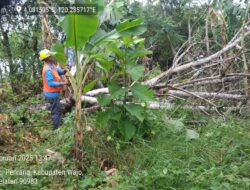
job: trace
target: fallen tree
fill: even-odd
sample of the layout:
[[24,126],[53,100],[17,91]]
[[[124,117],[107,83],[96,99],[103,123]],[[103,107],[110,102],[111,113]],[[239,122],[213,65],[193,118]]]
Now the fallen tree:
[[[243,59],[245,65],[247,49],[242,42],[244,42],[250,34],[250,30],[246,30],[246,26],[248,26],[249,22],[244,21],[243,25],[230,41],[219,50],[216,52],[212,53],[211,47],[212,45],[208,38],[206,25],[206,34],[204,42],[205,42],[207,56],[199,57],[195,60],[190,60],[191,55],[190,52],[193,48],[198,47],[201,49],[202,42],[194,42],[190,32],[189,40],[182,45],[176,53],[171,67],[157,76],[145,81],[142,81],[142,84],[148,85],[155,90],[155,95],[159,97],[159,102],[151,102],[147,107],[160,109],[172,107],[166,104],[162,104],[161,99],[168,99],[168,97],[175,98],[195,98],[200,100],[198,104],[203,103],[205,108],[207,104],[209,104],[216,108],[216,104],[212,103],[214,100],[243,101],[248,99],[248,95],[242,92],[248,90],[246,87],[242,87],[246,85],[246,79],[250,78],[250,74],[247,73],[246,70],[242,71],[240,67],[233,63],[241,61],[241,55]],[[100,94],[109,94],[109,88],[101,88],[99,89],[95,89],[85,93],[81,97],[82,101],[87,103],[88,107],[85,109],[94,110],[99,109],[98,105],[97,96]],[[66,108],[70,108],[74,103],[71,97],[61,100],[62,105]],[[46,110],[46,105],[41,108]],[[237,94],[234,92],[241,92]],[[74,67],[70,70],[74,70]]]
[[[244,39],[246,36],[250,35],[250,31],[247,32],[243,34],[245,35],[240,36],[239,37],[240,33],[239,31],[233,38],[224,48],[217,52],[209,56],[199,60],[193,61],[189,63],[182,65],[177,66],[176,62],[175,64],[174,62],[173,65],[170,69],[151,79],[143,83],[149,85],[151,86],[151,87],[156,85],[156,84],[160,82],[164,79],[168,77],[169,77],[175,73],[183,71],[188,69],[192,67],[203,65],[213,60],[214,59],[218,58],[223,54],[235,47],[241,42],[242,38]],[[177,61],[179,60],[178,58]],[[218,63],[219,65],[219,62]]]
[[[248,96],[243,93],[242,82],[245,78],[250,78],[250,74],[240,70],[240,68],[234,69],[232,73],[228,72],[230,67],[238,67],[233,63],[239,61],[241,54],[245,54],[247,49],[238,45],[250,35],[250,31],[245,31],[245,25],[250,22],[245,22],[241,28],[229,42],[220,50],[205,57],[185,63],[185,55],[195,46],[200,44],[198,43],[188,44],[187,42],[178,50],[173,61],[172,67],[159,75],[141,83],[147,85],[148,85],[155,90],[155,95],[161,99],[165,97],[185,98],[192,98],[201,99],[199,100],[205,104],[204,108],[208,104],[213,107],[218,107],[211,101],[219,100],[235,102],[248,100]],[[91,105],[96,105],[98,102],[96,97],[100,94],[109,94],[109,88],[101,88],[92,90],[84,94],[81,99]],[[160,103],[152,102],[147,106],[150,108],[161,108]],[[167,108],[172,107],[164,105],[163,107]],[[188,45],[185,51],[183,48]],[[235,92],[240,92],[240,94],[236,94]],[[225,56],[229,54],[232,56]],[[206,89],[211,87],[211,89]]]

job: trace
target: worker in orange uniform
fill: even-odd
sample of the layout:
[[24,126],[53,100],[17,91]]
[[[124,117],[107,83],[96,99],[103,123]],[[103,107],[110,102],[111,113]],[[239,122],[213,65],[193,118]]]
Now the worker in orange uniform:
[[68,84],[68,82],[63,82],[60,77],[60,75],[63,75],[67,72],[64,70],[59,68],[56,64],[54,58],[50,56],[50,51],[46,49],[43,50],[39,52],[39,59],[44,62],[44,65],[42,73],[43,85],[43,94],[50,104],[51,115],[53,127],[53,131],[59,128],[60,127],[61,117],[61,108],[60,104],[59,93],[63,86]]

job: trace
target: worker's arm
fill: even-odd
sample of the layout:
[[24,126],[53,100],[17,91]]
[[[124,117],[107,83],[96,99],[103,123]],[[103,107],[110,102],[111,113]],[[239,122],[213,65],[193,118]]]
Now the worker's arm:
[[45,74],[46,78],[47,81],[49,86],[52,87],[62,86],[64,84],[61,82],[55,82],[54,79],[52,72],[50,69],[48,69],[46,71],[46,76]]
[[59,75],[64,75],[66,72],[66,70],[64,70],[58,67],[56,67],[56,69]]

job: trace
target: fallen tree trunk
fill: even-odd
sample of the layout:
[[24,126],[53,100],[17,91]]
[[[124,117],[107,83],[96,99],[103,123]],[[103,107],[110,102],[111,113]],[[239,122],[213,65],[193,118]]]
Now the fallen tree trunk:
[[[232,99],[239,100],[247,98],[247,96],[241,95],[230,94],[222,93],[216,93],[198,92],[191,92],[198,95],[202,97],[211,98],[222,99],[226,98],[227,99]],[[88,92],[84,95],[82,96],[82,100],[87,102],[90,103],[97,103],[97,99],[92,96],[96,96],[100,94],[108,94],[109,92],[108,88],[99,88],[101,89],[96,89]],[[170,94],[177,95],[186,96],[187,93],[178,93],[182,91],[169,90],[165,95]],[[227,80],[231,79],[236,80],[237,78],[230,78],[230,77],[223,80]],[[233,74],[237,77],[243,77],[243,76],[235,74]],[[211,82],[211,78],[207,78],[206,80],[210,80]],[[195,80],[198,82],[201,80]],[[164,87],[162,84],[161,88]],[[218,77],[217,75],[215,78]],[[220,80],[221,82],[221,79],[217,79]],[[250,75],[249,76],[250,78]],[[174,86],[175,88],[175,85]],[[174,94],[175,93],[177,94]],[[93,97],[90,97],[91,96]]]
[[[193,61],[184,65],[173,67],[157,76],[143,83],[152,87],[154,86],[163,79],[168,77],[173,74],[178,72],[183,71],[189,68],[202,65],[205,63],[207,63],[212,60],[219,57],[226,52],[233,48],[239,43],[241,42],[242,38],[244,38],[249,35],[250,35],[250,31],[247,32],[243,35],[237,38],[237,35],[236,38],[234,41],[230,41],[224,48],[217,52],[209,56],[199,60]],[[238,35],[238,34],[239,33],[235,34]],[[235,38],[234,36],[233,40]]]
[[[216,93],[200,92],[192,92],[192,93],[197,95],[198,96],[205,98],[221,99],[238,100],[243,100],[247,98],[248,98],[248,96],[242,95],[227,94],[221,93]],[[188,93],[178,90],[169,90],[168,93],[169,94],[182,97],[190,97],[193,96]]]
[[94,104],[98,103],[97,98],[83,95],[82,97],[81,95],[81,100],[84,102],[86,102],[90,104]]
[[110,93],[109,92],[108,88],[99,88],[101,89],[96,89],[88,92],[84,94],[87,96],[96,96],[102,93],[106,94]]
[[[202,85],[214,84],[221,83],[230,82],[238,80],[247,76],[242,76],[238,75],[238,76],[225,77],[221,78],[222,77],[218,76],[203,78],[199,79],[185,82],[184,83],[174,84],[173,87],[183,87],[181,88],[191,87],[195,85],[197,86]],[[250,78],[250,74],[248,77]]]
[[[223,99],[234,100],[238,100],[236,101],[242,100],[242,101],[247,99],[247,96],[241,95],[228,94],[220,93],[195,92],[192,92],[188,93],[183,91],[177,90],[168,90],[166,94],[158,94],[158,96],[167,95],[181,97],[193,97],[192,93],[193,94],[200,97],[204,98]],[[146,106],[151,109],[166,109],[170,110],[171,109],[175,106],[167,100],[163,101],[159,99],[159,101],[157,102],[150,102],[147,104],[142,103],[141,106]],[[81,98],[83,102],[90,104],[89,107],[85,108],[86,111],[90,111],[91,112],[96,111],[100,109],[100,107],[98,104],[97,98],[93,96],[89,96],[83,95]],[[65,110],[70,110],[70,108],[74,105],[74,101],[69,99],[64,99],[59,102],[61,103],[63,112],[65,112]],[[216,106],[214,104],[214,108],[205,106],[197,106],[193,105],[195,106],[185,106],[182,108],[187,109],[194,109],[203,111],[210,110],[216,110]],[[102,89],[98,89],[91,91],[85,94],[91,95],[95,95],[96,96],[101,93],[108,93],[108,88],[100,88]],[[48,103],[44,105],[38,105],[29,107],[30,110],[44,110],[49,109],[49,105]],[[116,103],[119,104],[119,102]]]

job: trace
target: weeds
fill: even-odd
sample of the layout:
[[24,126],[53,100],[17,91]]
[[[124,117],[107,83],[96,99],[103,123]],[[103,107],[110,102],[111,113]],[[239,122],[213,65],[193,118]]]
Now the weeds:
[[[100,190],[107,190],[111,189],[122,190],[158,190],[173,189],[184,190],[188,189],[193,190],[231,190],[235,189],[240,190],[247,190],[250,186],[250,155],[250,135],[248,127],[248,120],[237,119],[232,115],[230,120],[226,122],[215,116],[213,118],[207,118],[198,113],[186,110],[182,112],[178,110],[174,112],[151,110],[148,114],[149,119],[154,122],[148,123],[151,127],[151,135],[143,138],[135,137],[132,141],[127,142],[114,138],[110,139],[108,131],[104,128],[94,128],[94,132],[86,134],[84,141],[84,149],[86,157],[87,170],[84,176],[61,176],[47,177],[41,176],[37,177],[39,184],[28,189],[57,189],[62,187],[67,190],[73,189]],[[66,163],[62,166],[56,162],[20,163],[13,164],[11,168],[27,170],[31,168],[36,170],[41,169],[77,168],[76,167],[70,153],[73,143],[73,135],[74,113],[69,113],[64,120],[64,125],[58,130],[54,132],[49,131],[40,133],[40,144],[33,144],[33,148],[25,152],[28,154],[44,155],[46,149],[51,149],[62,154],[66,159]],[[113,167],[118,169],[118,173],[110,179],[105,177],[103,163],[108,163],[107,167]],[[87,116],[89,126],[95,126],[95,116],[91,114]],[[195,138],[187,138],[187,130],[192,130],[200,135]],[[113,179],[119,184],[115,187],[111,188],[111,182]],[[9,186],[4,189],[11,190],[17,188],[14,186]],[[10,168],[9,163],[3,163],[5,168]],[[4,176],[14,179],[16,176]],[[40,117],[34,113],[35,117]]]

